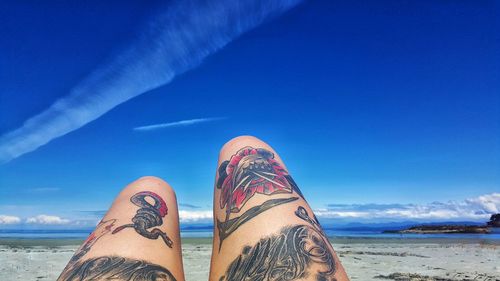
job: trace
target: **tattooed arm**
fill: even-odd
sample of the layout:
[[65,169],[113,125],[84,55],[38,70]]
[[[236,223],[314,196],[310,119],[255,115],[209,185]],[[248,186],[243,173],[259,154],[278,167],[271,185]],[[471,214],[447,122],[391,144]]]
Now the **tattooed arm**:
[[138,180],[129,185],[121,192],[104,218],[71,259],[58,279],[59,281],[116,280],[131,280],[135,281],[150,280],[180,281],[184,280],[181,255],[177,206],[173,190],[162,180],[152,177],[146,177]]
[[240,137],[231,141],[223,147],[220,154],[214,201],[215,227],[210,280],[229,281],[229,280],[256,281],[312,280],[317,281],[349,280],[335,253],[303,195],[279,157],[273,149],[263,142],[253,137]]

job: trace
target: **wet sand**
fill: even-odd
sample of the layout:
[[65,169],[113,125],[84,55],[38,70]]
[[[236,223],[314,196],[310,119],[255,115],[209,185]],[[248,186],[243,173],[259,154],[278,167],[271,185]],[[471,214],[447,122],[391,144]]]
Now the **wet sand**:
[[[454,281],[477,280],[500,281],[500,241],[495,241],[447,239],[379,239],[346,238],[332,240],[332,242],[351,280],[397,280],[426,281]],[[0,239],[0,280],[4,281],[17,280],[55,280],[82,240],[58,240],[52,239],[38,240]],[[199,238],[183,238],[183,255],[187,281],[207,281],[211,251],[211,239]]]

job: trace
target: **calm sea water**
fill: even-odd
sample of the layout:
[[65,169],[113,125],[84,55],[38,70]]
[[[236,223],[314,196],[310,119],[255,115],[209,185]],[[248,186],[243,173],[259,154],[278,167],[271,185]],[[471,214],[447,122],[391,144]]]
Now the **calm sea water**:
[[[379,230],[347,230],[325,229],[327,236],[334,239],[337,238],[395,238],[402,239],[406,238],[411,239],[425,239],[429,238],[436,239],[459,239],[500,240],[500,230],[495,230],[494,233],[488,234],[403,234],[383,233]],[[30,230],[24,229],[20,230],[6,229],[0,229],[0,238],[19,239],[84,239],[89,235],[92,230],[91,229],[85,230]],[[211,229],[199,229],[195,230],[181,230],[181,236],[185,238],[209,238],[213,236]]]
[[407,234],[387,233],[383,233],[378,230],[354,230],[356,231],[348,230],[338,230],[326,229],[325,231],[328,237],[333,238],[392,238],[425,239],[455,239],[496,240],[500,240],[500,232],[495,231],[494,233],[486,234]]

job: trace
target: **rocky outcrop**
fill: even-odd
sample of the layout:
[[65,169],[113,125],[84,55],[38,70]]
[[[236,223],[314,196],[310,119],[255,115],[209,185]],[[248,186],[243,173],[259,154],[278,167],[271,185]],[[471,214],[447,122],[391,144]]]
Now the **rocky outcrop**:
[[407,229],[396,231],[386,231],[386,233],[415,234],[465,234],[469,233],[474,234],[487,234],[491,232],[487,226],[481,226],[459,225],[423,225],[411,227]]
[[490,220],[487,224],[489,227],[500,227],[500,213],[496,214],[491,215]]

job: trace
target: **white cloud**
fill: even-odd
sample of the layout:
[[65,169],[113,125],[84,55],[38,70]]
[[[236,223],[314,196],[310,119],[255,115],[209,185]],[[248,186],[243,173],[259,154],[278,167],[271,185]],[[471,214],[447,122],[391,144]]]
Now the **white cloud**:
[[173,127],[177,127],[193,125],[198,123],[211,122],[226,119],[225,117],[214,117],[212,118],[203,118],[184,120],[173,122],[150,125],[145,126],[135,127],[134,130],[139,131],[148,131]]
[[205,221],[203,222],[209,221],[211,222],[213,218],[213,213],[210,209],[210,211],[194,211],[180,210],[179,213],[179,218],[181,222],[188,222],[186,223],[193,222],[198,222]]
[[21,222],[21,219],[19,217],[6,215],[0,215],[0,224],[17,224]]
[[500,213],[500,193],[491,193],[493,194],[489,194],[470,199],[465,200],[466,205],[475,206],[475,208],[483,210],[488,213]]
[[8,161],[35,150],[53,140],[77,129],[96,119],[120,104],[132,98],[169,83],[176,76],[199,65],[206,57],[214,53],[245,32],[257,26],[271,17],[276,16],[298,4],[302,0],[242,0],[238,1],[230,0],[212,1],[186,0],[184,1],[172,1],[170,6],[151,20],[136,41],[123,51],[112,57],[69,91],[68,95],[60,99],[39,114],[27,120],[21,127],[0,136],[0,163]]
[[43,215],[43,214],[35,217],[31,217],[26,220],[26,223],[31,224],[37,224],[52,225],[69,224],[71,220],[60,218],[62,217],[47,215]]
[[500,193],[493,193],[461,201],[435,202],[423,204],[333,204],[326,208],[315,209],[315,214],[319,217],[326,218],[379,219],[401,219],[434,220],[487,220],[494,213],[500,213]]

